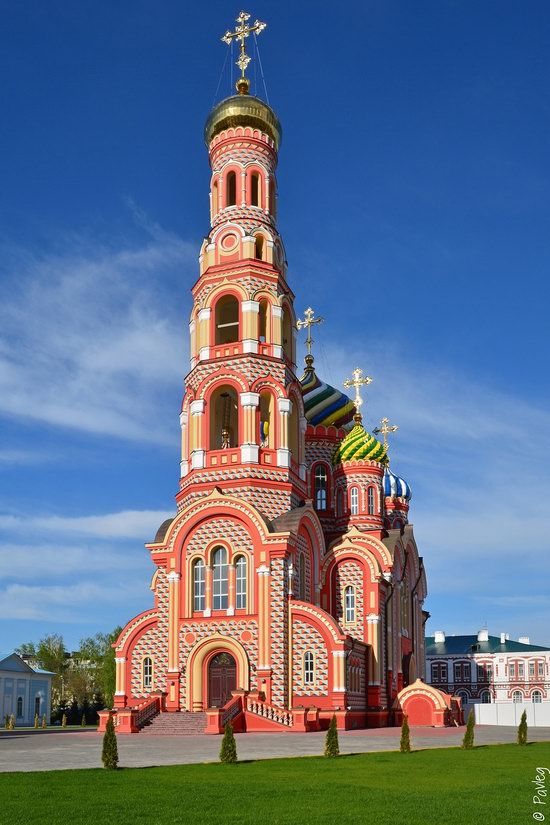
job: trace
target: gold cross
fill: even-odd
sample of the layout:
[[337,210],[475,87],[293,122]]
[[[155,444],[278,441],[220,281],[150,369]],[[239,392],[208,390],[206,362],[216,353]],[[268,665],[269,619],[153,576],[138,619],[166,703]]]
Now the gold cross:
[[307,333],[306,344],[309,357],[311,354],[312,344],[314,340],[311,335],[311,326],[324,322],[324,318],[320,316],[317,318],[314,317],[314,310],[310,307],[304,311],[304,319],[298,319],[296,323],[296,328],[300,330],[307,327]]
[[355,387],[355,402],[356,413],[360,415],[360,408],[363,403],[363,399],[361,398],[360,391],[361,386],[367,385],[371,383],[373,379],[368,376],[363,377],[363,370],[357,367],[352,373],[353,377],[352,379],[348,379],[343,382],[344,388]]
[[374,434],[383,434],[383,440],[384,446],[388,451],[388,435],[397,431],[398,429],[398,425],[390,425],[387,417],[382,418],[380,423],[381,427],[376,427],[373,431]]
[[245,77],[245,71],[251,61],[251,57],[246,54],[245,45],[245,39],[252,33],[259,34],[265,29],[267,24],[256,19],[254,24],[250,26],[247,23],[251,15],[244,11],[242,11],[236,19],[237,25],[236,29],[232,33],[229,29],[221,39],[221,40],[229,45],[235,39],[240,40],[240,53],[236,64],[241,70],[241,77]]

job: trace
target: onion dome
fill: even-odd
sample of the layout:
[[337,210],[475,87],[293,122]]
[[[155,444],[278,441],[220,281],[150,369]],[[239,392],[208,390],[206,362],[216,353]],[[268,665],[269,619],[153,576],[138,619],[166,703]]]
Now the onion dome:
[[355,425],[352,430],[348,433],[338,446],[333,455],[333,464],[337,464],[341,462],[355,460],[367,460],[376,461],[382,464],[387,463],[387,455],[385,446],[381,443],[372,435],[366,431],[361,422],[361,416],[357,413],[354,417]]
[[408,501],[411,499],[412,495],[411,489],[407,482],[393,473],[388,466],[384,469],[383,485],[383,489],[385,497],[398,498],[402,498]]
[[207,147],[215,135],[228,127],[243,126],[248,126],[259,129],[273,139],[277,151],[282,140],[282,127],[276,114],[267,103],[248,93],[250,83],[246,77],[241,77],[237,83],[238,94],[225,99],[216,105],[210,113],[206,122],[204,134]]
[[304,402],[305,414],[308,423],[314,426],[322,425],[326,427],[331,426],[348,428],[353,420],[354,408],[354,403],[342,392],[320,380],[317,376],[313,367],[313,357],[309,354],[306,358],[306,370],[299,381]]

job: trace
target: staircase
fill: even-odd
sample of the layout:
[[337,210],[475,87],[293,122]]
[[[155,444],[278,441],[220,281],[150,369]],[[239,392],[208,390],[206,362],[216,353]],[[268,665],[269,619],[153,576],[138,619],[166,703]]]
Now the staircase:
[[205,712],[163,712],[155,715],[143,726],[139,732],[142,735],[200,735],[204,733],[207,719]]

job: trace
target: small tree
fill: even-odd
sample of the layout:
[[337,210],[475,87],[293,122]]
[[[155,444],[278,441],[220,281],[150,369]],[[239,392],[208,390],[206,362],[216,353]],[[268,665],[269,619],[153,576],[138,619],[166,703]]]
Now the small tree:
[[9,730],[10,728],[10,716],[9,714],[5,714],[4,721],[4,726],[6,730]]
[[81,727],[86,727],[87,725],[86,714],[84,713],[82,714],[81,723]]
[[224,734],[220,750],[219,758],[222,763],[237,763],[237,753],[235,737],[234,736],[232,724],[230,722],[225,725]]
[[44,714],[42,718],[42,722],[41,725],[42,729],[44,729],[48,726],[47,725],[46,715]]
[[61,723],[62,728],[66,728],[67,726],[67,717],[66,713],[63,713]]
[[401,729],[400,748],[400,753],[411,753],[410,730],[408,720],[408,716],[404,713],[403,717]]
[[526,710],[524,710],[521,716],[520,722],[518,727],[517,738],[517,745],[527,745],[527,736],[528,730]]
[[113,718],[110,716],[107,722],[103,739],[102,756],[102,761],[105,768],[111,770],[116,770],[118,766],[118,751],[117,742]]
[[474,711],[473,707],[470,711],[467,722],[467,725],[463,740],[462,747],[464,749],[474,749],[474,738],[475,718]]
[[339,756],[340,753],[339,748],[339,741],[338,736],[336,716],[333,715],[328,728],[325,741],[324,756],[330,758]]
[[40,724],[39,720],[39,716],[36,712],[34,720],[34,728],[37,729],[38,729]]
[[12,731],[15,729],[15,716],[12,714],[9,718],[9,725],[8,729]]

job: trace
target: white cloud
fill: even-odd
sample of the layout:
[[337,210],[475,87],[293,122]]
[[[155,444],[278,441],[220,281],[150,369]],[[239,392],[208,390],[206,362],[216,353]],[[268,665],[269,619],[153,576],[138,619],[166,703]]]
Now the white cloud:
[[[73,236],[54,252],[35,254],[5,245],[0,251],[2,290],[0,297],[0,413],[17,419],[29,419],[86,432],[167,444],[176,422],[173,407],[163,407],[167,397],[175,392],[185,372],[186,323],[182,313],[185,282],[191,283],[196,274],[196,250],[179,238],[141,220],[140,242],[112,247]],[[182,301],[174,301],[174,290],[181,291]]]
[[26,536],[47,533],[62,537],[74,535],[93,537],[100,539],[134,539],[144,542],[152,541],[159,525],[165,520],[174,516],[175,512],[161,511],[128,510],[109,514],[76,517],[50,516],[34,516],[30,517],[8,514],[0,516],[0,529]]
[[[137,589],[137,583],[131,580],[126,580],[119,585],[95,582],[68,583],[50,586],[46,585],[33,585],[9,584],[0,594],[0,619],[14,620],[42,620],[57,622],[77,623],[97,621],[98,611],[115,610],[122,604],[133,597]],[[150,601],[145,594],[144,601]]]

